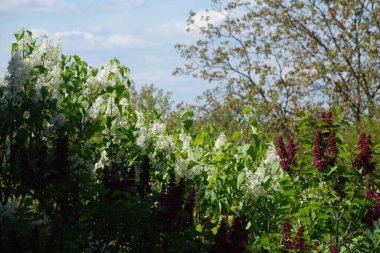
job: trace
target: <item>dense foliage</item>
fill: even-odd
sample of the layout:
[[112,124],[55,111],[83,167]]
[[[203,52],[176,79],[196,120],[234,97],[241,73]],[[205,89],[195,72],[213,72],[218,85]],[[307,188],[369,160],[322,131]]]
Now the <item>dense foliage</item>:
[[358,252],[379,250],[380,240],[375,228],[380,217],[379,176],[373,158],[374,152],[370,134],[362,133],[357,147],[344,143],[340,127],[346,122],[336,113],[322,113],[316,128],[310,125],[307,116],[299,122],[299,140],[295,143],[304,143],[303,147],[296,147],[293,140],[278,139],[276,145],[263,140],[257,114],[247,107],[240,122],[249,128],[251,138],[247,143],[235,142],[242,136],[247,135],[246,129],[229,134],[217,134],[214,126],[208,125],[203,132],[195,132],[192,128],[194,114],[190,111],[180,112],[178,126],[169,133],[158,112],[140,111],[141,106],[131,99],[129,71],[114,58],[99,69],[90,66],[77,56],[60,55],[60,43],[53,44],[45,37],[33,38],[31,31],[22,30],[16,34],[16,41],[12,46],[12,56],[5,76],[0,82],[0,251],[5,252],[259,252]]

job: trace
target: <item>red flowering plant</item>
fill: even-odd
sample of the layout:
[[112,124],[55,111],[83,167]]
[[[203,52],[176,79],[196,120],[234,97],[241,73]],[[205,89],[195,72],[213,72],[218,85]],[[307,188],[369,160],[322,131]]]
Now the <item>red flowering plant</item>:
[[[272,223],[268,224],[269,232],[261,238],[262,246],[269,251],[294,252],[338,252],[342,250],[363,252],[379,249],[376,245],[379,241],[377,236],[368,237],[368,229],[372,229],[378,224],[380,217],[380,199],[378,191],[379,179],[373,159],[375,154],[371,141],[371,135],[364,133],[360,136],[358,146],[351,147],[345,143],[341,129],[348,124],[341,118],[337,112],[322,112],[320,116],[320,120],[313,130],[305,117],[300,123],[300,134],[297,141],[289,140],[285,142],[281,136],[277,142],[277,150],[281,168],[286,172],[286,176],[281,180],[282,195],[274,194],[269,199],[268,209],[273,215]],[[304,143],[304,147],[295,148],[294,143]],[[274,246],[276,240],[281,243]]]

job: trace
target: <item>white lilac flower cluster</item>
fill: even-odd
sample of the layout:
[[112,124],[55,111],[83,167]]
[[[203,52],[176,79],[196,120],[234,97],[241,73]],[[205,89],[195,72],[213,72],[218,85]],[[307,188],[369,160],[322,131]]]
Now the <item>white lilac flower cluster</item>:
[[41,90],[44,86],[49,90],[49,94],[54,98],[59,100],[60,97],[59,92],[59,88],[61,81],[61,77],[60,73],[61,69],[61,63],[60,59],[61,51],[61,45],[60,41],[53,44],[46,38],[42,38],[42,42],[36,50],[32,54],[25,58],[25,62],[33,69],[42,66],[46,69],[46,73],[42,74],[37,74],[38,72],[34,73],[38,75],[37,76],[36,85],[35,84],[36,94],[35,99],[37,100],[41,99]]
[[271,179],[271,188],[277,191],[280,191],[280,179],[284,177],[285,175],[284,171],[281,168],[279,164],[280,164],[280,159],[277,153],[278,152],[272,142],[269,146],[268,151],[267,149],[266,157],[262,164],[264,165],[268,174],[270,175]]
[[[59,90],[58,90],[61,80],[60,72],[61,68],[60,58],[61,46],[60,42],[53,44],[46,38],[41,38],[42,40],[41,44],[35,48],[32,53],[24,57],[22,53],[26,51],[27,45],[31,43],[31,37],[25,35],[18,43],[18,50],[12,53],[12,56],[7,69],[7,73],[4,79],[0,81],[1,86],[3,87],[5,98],[9,100],[18,100],[19,96],[18,96],[23,90],[32,72],[34,77],[36,77],[35,86],[36,93],[33,99],[37,100],[41,99],[41,88],[46,87],[53,98],[59,99]],[[43,65],[44,73],[40,73],[39,67]]]
[[143,127],[139,129],[139,135],[136,141],[136,145],[142,150],[145,151],[147,148],[150,142],[150,135],[147,128]]
[[[171,160],[171,155],[173,152],[175,147],[174,140],[172,136],[166,133],[166,125],[163,123],[157,120],[150,124],[147,124],[143,113],[136,110],[136,117],[137,115],[136,123],[136,127],[139,132],[136,144],[140,151],[147,153],[147,148],[150,146],[154,148],[154,151],[147,154],[152,164],[159,171],[164,174],[168,173],[168,160]],[[157,158],[157,151],[163,151],[164,155],[166,155],[167,159]]]
[[193,152],[191,148],[191,136],[183,132],[179,135],[179,140],[181,141],[182,145],[181,150],[180,148],[181,153],[185,153],[186,155],[184,159],[181,155],[176,158],[175,171],[176,176],[181,179],[192,179],[198,175],[203,171],[203,166],[201,165],[197,165],[193,167],[190,170],[188,167],[190,161],[194,160],[194,156]]
[[174,143],[173,137],[166,134],[166,125],[156,120],[146,128],[145,122],[145,118],[143,113],[136,111],[137,119],[136,123],[136,127],[139,128],[139,135],[136,142],[137,146],[142,150],[145,151],[150,143],[152,142],[157,149],[165,151],[168,156],[173,151]]
[[148,132],[148,130],[145,125],[145,118],[143,113],[138,111],[136,111],[136,115],[137,117],[136,122],[136,126],[139,130],[139,135],[136,141],[137,146],[143,151],[145,151],[147,148],[149,144],[150,135]]
[[55,115],[52,119],[51,118],[49,123],[57,127],[60,127],[64,125],[65,121],[65,115],[62,113],[57,113],[59,114]]
[[191,137],[183,132],[182,131],[180,135],[179,136],[180,141],[181,139],[182,145],[182,150],[188,153],[188,154],[191,153]]
[[247,193],[248,199],[256,200],[266,192],[262,184],[268,175],[271,179],[271,187],[275,190],[280,190],[279,179],[283,177],[283,171],[279,167],[279,158],[273,144],[270,144],[266,154],[266,158],[262,161],[258,167],[254,172],[248,168],[244,168],[245,177],[245,186]]
[[88,111],[88,116],[92,119],[98,119],[100,116],[101,107],[103,106],[105,101],[103,97],[99,95],[90,107]]
[[[114,94],[108,94],[100,96],[98,95],[99,91],[109,86],[115,86],[118,81],[122,81],[119,69],[119,65],[111,60],[101,67],[101,71],[97,72],[96,76],[92,76],[88,78],[83,91],[86,96],[90,97],[94,97],[95,101],[89,106],[88,110],[88,114],[89,118],[94,119],[99,119],[102,115],[102,113],[107,116],[117,117],[119,120],[119,125],[122,125],[126,123],[122,116],[123,112],[125,111],[129,104],[128,100],[126,98],[122,98],[118,103],[116,103]],[[94,94],[96,97],[95,99]]]
[[107,150],[102,150],[101,152],[101,156],[97,163],[95,163],[95,171],[99,169],[103,169],[108,162],[109,160],[108,155],[106,151]]
[[105,96],[98,96],[89,108],[87,113],[89,117],[90,118],[95,120],[100,118],[101,114],[101,112],[104,112],[104,115],[109,116],[115,117],[119,118],[120,122],[123,122],[122,116],[122,112],[123,112],[127,109],[128,103],[127,99],[123,98],[119,101],[119,105],[121,105],[121,113],[118,106],[118,105],[115,101],[115,97],[112,95],[109,95]]
[[165,130],[166,130],[166,128],[165,124],[160,122],[156,120],[151,125],[150,127],[152,134],[156,135],[160,135],[164,134]]
[[215,148],[218,149],[227,143],[227,139],[224,133],[220,134],[220,135],[215,142]]
[[16,201],[12,199],[7,204],[3,205],[0,202],[0,218],[5,217],[11,217],[15,214],[17,206]]
[[256,200],[265,193],[265,189],[263,188],[262,184],[265,178],[265,168],[261,166],[260,166],[256,169],[255,173],[247,168],[244,168],[244,170],[246,178],[246,188],[248,196],[251,199]]
[[[109,62],[102,66],[100,71],[99,71],[95,77],[91,77],[86,81],[93,87],[100,90],[105,88],[108,86],[114,86],[116,83],[116,81],[119,76],[119,69],[117,65],[116,64],[112,64],[110,60]],[[113,77],[109,76],[113,73]]]
[[43,217],[41,219],[37,220],[31,222],[32,225],[37,226],[41,225],[45,225],[50,221],[49,217],[45,214],[43,214]]
[[43,132],[45,137],[50,136],[53,134],[54,134],[54,129],[59,128],[63,126],[64,126],[66,117],[65,114],[61,113],[57,113],[53,118],[51,118],[47,124],[47,126],[44,130]]
[[12,56],[7,69],[8,72],[3,80],[2,79],[1,85],[3,89],[5,98],[8,100],[17,100],[18,95],[22,92],[27,82],[31,69],[29,65],[24,61],[22,56],[20,52],[16,51]]

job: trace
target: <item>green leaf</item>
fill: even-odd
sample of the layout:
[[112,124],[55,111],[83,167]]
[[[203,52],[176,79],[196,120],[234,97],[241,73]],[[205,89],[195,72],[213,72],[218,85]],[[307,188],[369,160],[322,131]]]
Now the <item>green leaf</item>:
[[108,76],[108,80],[112,80],[116,75],[115,73],[111,72]]
[[242,153],[246,154],[248,151],[252,146],[251,144],[244,144],[241,151],[242,151]]
[[14,34],[14,36],[15,36],[17,41],[20,41],[24,36],[25,30],[20,30],[20,31]]
[[269,239],[267,235],[263,235],[260,240],[260,241],[263,246],[267,246],[271,244],[270,243]]
[[53,78],[53,74],[49,73],[45,76],[45,82],[48,82]]
[[185,110],[180,113],[180,118],[183,119],[185,117],[193,117],[194,113],[193,115],[193,111],[189,110]]
[[41,93],[42,98],[45,99],[46,99],[47,95],[48,97],[49,92],[47,87],[45,86],[43,86],[40,91]]
[[211,191],[211,200],[210,198],[211,202],[212,203],[213,203],[217,200],[217,196],[215,192],[216,191]]
[[218,230],[218,227],[217,226],[213,228],[212,227],[211,232],[214,234],[212,235],[216,235]]
[[62,62],[63,66],[67,65],[70,61],[71,60],[71,56],[69,55],[65,56],[65,55],[60,56],[62,57]]
[[233,134],[230,138],[231,141],[235,140],[237,138],[241,135],[241,132],[239,131],[234,132]]
[[185,131],[188,132],[189,132],[189,131],[193,124],[193,120],[189,119],[185,119],[187,120],[183,120],[182,123],[183,126]]
[[12,53],[13,53],[17,50],[19,45],[17,44],[19,43],[13,43],[12,46]]
[[252,108],[246,107],[242,113],[244,115],[249,113],[253,110],[250,109]]
[[244,182],[245,178],[245,174],[246,173],[242,172],[238,175],[237,182],[237,187],[238,189],[243,182]]

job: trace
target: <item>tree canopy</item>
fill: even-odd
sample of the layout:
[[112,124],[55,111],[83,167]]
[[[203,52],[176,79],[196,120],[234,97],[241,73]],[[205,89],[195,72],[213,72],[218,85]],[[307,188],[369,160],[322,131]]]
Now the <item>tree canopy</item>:
[[[282,127],[291,119],[306,111],[310,112],[322,107],[337,107],[351,122],[360,122],[365,115],[372,119],[376,118],[380,96],[379,68],[380,60],[379,54],[380,32],[380,0],[336,0],[332,1],[298,0],[293,1],[279,0],[244,1],[240,0],[225,1],[213,0],[213,9],[201,17],[208,25],[199,25],[199,14],[191,13],[188,20],[189,31],[197,30],[201,38],[194,44],[178,44],[176,47],[181,56],[189,62],[185,65],[176,69],[174,74],[190,74],[196,77],[219,83],[216,91],[205,93],[203,98],[212,110],[215,101],[231,101],[255,107],[259,111],[264,122]],[[217,14],[220,18],[218,22],[213,22],[212,16]]]

